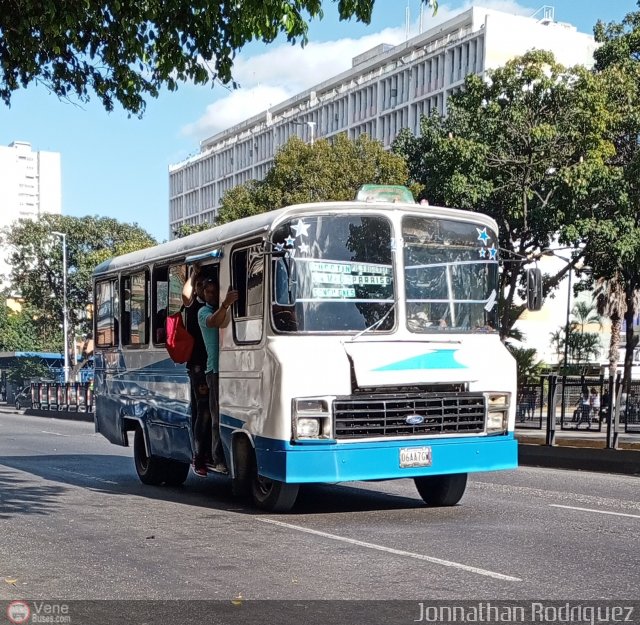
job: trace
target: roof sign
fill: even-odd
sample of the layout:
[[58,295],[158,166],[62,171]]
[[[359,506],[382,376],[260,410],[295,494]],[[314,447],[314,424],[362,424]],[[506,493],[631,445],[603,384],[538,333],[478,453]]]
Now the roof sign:
[[358,191],[355,201],[372,202],[411,203],[416,203],[411,191],[407,187],[400,185],[380,185],[368,184],[362,186]]

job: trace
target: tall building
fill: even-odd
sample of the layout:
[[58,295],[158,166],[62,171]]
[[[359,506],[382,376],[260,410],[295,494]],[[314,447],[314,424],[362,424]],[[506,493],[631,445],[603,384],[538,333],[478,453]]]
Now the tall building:
[[[60,153],[40,151],[33,151],[29,142],[15,141],[7,146],[0,146],[0,228],[5,228],[19,218],[35,218],[47,213],[61,214],[61,164]],[[9,270],[6,260],[8,250],[0,246],[0,282],[2,274],[7,277]]]
[[364,132],[389,147],[402,127],[418,133],[421,116],[436,111],[446,114],[447,97],[461,89],[468,73],[480,75],[531,49],[551,50],[563,65],[592,64],[595,42],[591,35],[578,32],[573,25],[553,21],[553,9],[546,8],[542,19],[524,17],[478,7],[473,7],[398,46],[381,45],[354,58],[350,69],[266,111],[203,141],[198,155],[169,167],[169,224],[171,236],[182,225],[214,221],[221,199],[226,191],[251,179],[262,179],[271,166],[275,152],[294,134],[308,142],[346,132],[351,139]]

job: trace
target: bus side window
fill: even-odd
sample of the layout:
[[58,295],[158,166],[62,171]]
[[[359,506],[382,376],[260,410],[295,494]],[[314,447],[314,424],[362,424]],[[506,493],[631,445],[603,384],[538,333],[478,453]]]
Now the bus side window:
[[95,322],[96,326],[95,330],[96,344],[99,347],[112,347],[117,346],[119,342],[118,329],[118,302],[116,282],[115,279],[96,283],[96,311]]
[[153,274],[153,302],[152,306],[153,314],[152,324],[154,344],[164,345],[166,341],[166,317],[180,311],[182,304],[182,291],[186,277],[186,265],[179,264],[162,267],[154,267]]
[[263,325],[263,307],[264,257],[260,252],[260,247],[255,245],[250,247],[234,250],[231,261],[232,267],[232,286],[239,291],[239,298],[234,307],[234,335],[237,343],[254,343],[261,340]]
[[169,284],[168,277],[168,268],[166,267],[154,267],[153,272],[153,302],[152,307],[153,313],[152,324],[152,328],[154,343],[162,345],[166,342],[166,330],[165,326],[167,317]]
[[132,275],[124,277],[122,281],[122,344],[134,347],[140,347],[149,343],[149,306],[148,297],[149,271],[143,271]]

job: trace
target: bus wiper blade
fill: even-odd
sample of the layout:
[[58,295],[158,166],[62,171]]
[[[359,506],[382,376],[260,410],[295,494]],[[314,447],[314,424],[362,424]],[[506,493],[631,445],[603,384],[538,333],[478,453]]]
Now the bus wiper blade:
[[371,325],[359,332],[353,337],[350,342],[353,342],[361,336],[366,333],[378,327],[389,315],[396,307],[396,302],[393,302],[392,306],[389,309],[385,314],[385,315]]

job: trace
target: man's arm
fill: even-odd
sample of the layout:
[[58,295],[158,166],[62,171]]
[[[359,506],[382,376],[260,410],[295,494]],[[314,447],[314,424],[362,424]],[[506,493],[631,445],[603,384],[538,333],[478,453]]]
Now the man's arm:
[[237,291],[230,289],[218,309],[206,317],[206,326],[210,328],[214,327],[221,328],[225,323],[227,313],[231,305],[236,301],[237,301],[239,296]]
[[185,281],[182,292],[182,302],[184,306],[189,306],[192,302],[194,297],[195,289],[195,284],[197,276],[199,272],[199,267],[196,265],[194,265],[192,272],[189,278]]

